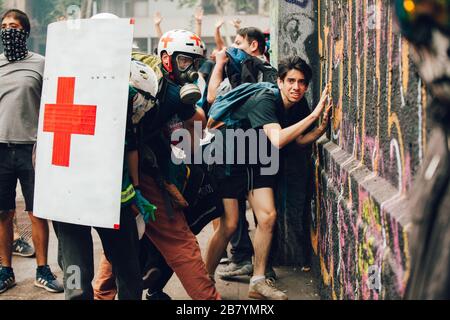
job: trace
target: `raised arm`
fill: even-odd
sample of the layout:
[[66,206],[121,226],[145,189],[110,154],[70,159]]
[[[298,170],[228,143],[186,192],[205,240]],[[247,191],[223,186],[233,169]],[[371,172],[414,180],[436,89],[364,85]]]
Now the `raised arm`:
[[214,36],[217,50],[222,50],[225,46],[225,42],[221,34],[221,27],[222,27],[224,23],[224,19],[222,18],[216,22],[215,28],[215,32]]
[[163,18],[162,17],[160,12],[158,10],[154,15],[154,26],[156,34],[158,38],[161,38],[163,34],[161,27],[161,23]]
[[304,135],[300,135],[296,140],[296,143],[301,146],[305,146],[315,142],[316,141],[324,134],[327,128],[329,123],[330,113],[332,109],[332,103],[331,98],[329,102],[329,103],[324,113],[320,126],[308,133]]
[[204,11],[202,7],[197,7],[194,17],[195,17],[195,32],[200,38],[202,35],[202,23]]
[[[271,142],[276,148],[280,149],[284,147],[291,142],[295,140],[316,121],[320,118],[321,114],[323,113],[328,102],[329,103],[328,88],[326,88],[323,93],[321,99],[318,104],[314,110],[309,116],[293,125],[283,129],[281,127],[278,123],[273,123],[263,126],[264,131],[267,136]],[[329,106],[328,111],[332,108]]]
[[224,69],[226,62],[227,64],[228,59],[225,53],[226,49],[225,47],[217,53],[216,56],[216,63],[212,73],[210,79],[208,86],[208,91],[207,100],[210,104],[214,103],[216,98],[217,90],[223,80]]

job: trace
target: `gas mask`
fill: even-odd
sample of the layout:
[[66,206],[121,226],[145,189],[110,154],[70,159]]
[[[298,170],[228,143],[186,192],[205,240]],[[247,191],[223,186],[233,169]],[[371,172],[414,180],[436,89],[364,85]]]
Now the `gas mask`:
[[175,81],[181,86],[180,93],[180,98],[183,104],[194,104],[201,99],[202,94],[199,88],[195,83],[199,77],[198,69],[199,69],[202,58],[195,58],[189,55],[178,53],[173,58],[173,73]]

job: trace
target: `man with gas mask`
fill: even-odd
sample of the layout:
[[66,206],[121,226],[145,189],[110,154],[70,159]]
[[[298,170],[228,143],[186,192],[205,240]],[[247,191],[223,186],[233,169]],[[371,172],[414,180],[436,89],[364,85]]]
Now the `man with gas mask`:
[[[189,228],[182,210],[186,204],[181,195],[186,171],[185,165],[175,165],[171,159],[171,146],[175,145],[180,141],[172,141],[171,136],[174,131],[183,127],[190,131],[193,146],[197,146],[202,132],[194,132],[194,122],[200,122],[204,128],[206,120],[204,112],[194,104],[201,98],[201,91],[194,83],[198,78],[198,70],[203,59],[204,45],[200,38],[194,33],[184,30],[173,30],[166,33],[161,37],[158,48],[158,54],[161,59],[164,78],[158,98],[158,109],[148,113],[142,121],[140,182],[143,195],[152,203],[158,207],[156,214],[156,222],[147,224],[146,234],[164,258],[166,262],[179,278],[189,296],[193,299],[198,300],[221,299],[206,270],[196,238]],[[155,291],[161,290],[171,276],[171,272],[164,272]],[[147,299],[153,299],[152,294],[157,295],[161,293],[150,290]]]
[[433,122],[425,158],[421,169],[409,196],[410,211],[412,216],[412,220],[409,238],[411,254],[411,272],[405,295],[405,299],[450,299],[450,192],[449,185],[450,165],[449,158],[450,136],[450,0],[396,0],[394,3],[399,24],[402,33],[412,46],[412,57],[433,98],[428,111]]
[[[133,55],[163,74],[157,97],[156,106],[145,114],[139,124],[140,145],[139,150],[140,165],[139,188],[146,199],[157,207],[155,221],[150,221],[146,226],[146,236],[150,239],[147,255],[157,272],[152,274],[158,276],[143,287],[148,288],[147,300],[166,300],[171,298],[161,291],[175,272],[190,297],[195,300],[221,299],[214,283],[209,277],[196,238],[189,228],[183,212],[187,204],[183,197],[182,192],[187,170],[185,165],[175,165],[171,159],[172,147],[179,142],[171,140],[172,132],[183,127],[190,131],[194,145],[198,145],[200,133],[194,133],[194,122],[199,121],[204,126],[206,119],[204,112],[194,105],[201,97],[200,89],[193,83],[198,79],[198,68],[203,58],[204,46],[199,37],[191,32],[183,30],[173,30],[166,33],[161,37],[158,48],[159,57],[144,55]],[[105,293],[106,296],[113,297],[113,294]]]

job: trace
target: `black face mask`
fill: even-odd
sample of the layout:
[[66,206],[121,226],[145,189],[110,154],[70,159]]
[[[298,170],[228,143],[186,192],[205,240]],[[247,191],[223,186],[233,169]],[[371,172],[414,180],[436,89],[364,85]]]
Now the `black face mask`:
[[29,34],[25,31],[20,29],[1,29],[1,37],[4,48],[4,52],[5,56],[10,62],[19,61],[25,59],[28,54],[28,51],[26,41]]

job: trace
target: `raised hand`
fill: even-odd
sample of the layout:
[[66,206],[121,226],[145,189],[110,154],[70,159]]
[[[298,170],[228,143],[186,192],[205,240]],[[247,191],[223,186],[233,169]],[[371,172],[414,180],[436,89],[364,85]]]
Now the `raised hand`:
[[226,54],[226,47],[224,47],[224,48],[216,52],[215,59],[217,65],[224,65],[228,62],[228,58]]
[[316,107],[312,113],[312,115],[318,118],[320,117],[324,110],[326,105],[328,100],[328,104],[329,103],[331,99],[330,94],[331,85],[329,84],[328,84],[322,93],[321,98],[319,102]]
[[331,111],[333,107],[333,103],[331,97],[329,100],[322,119],[319,129],[323,131],[326,130],[327,127],[329,123],[330,115]]
[[223,26],[224,22],[224,18],[222,17],[219,19],[218,19],[215,25],[215,28],[218,29],[219,29]]
[[195,19],[197,23],[202,23],[204,13],[204,9],[201,7],[197,7],[197,8],[194,15]]
[[242,21],[238,18],[232,20],[231,19],[230,24],[232,24],[236,30],[238,30],[242,27],[241,26]]
[[160,25],[163,19],[160,12],[158,10],[156,13],[155,11],[154,18],[154,24],[156,25]]

